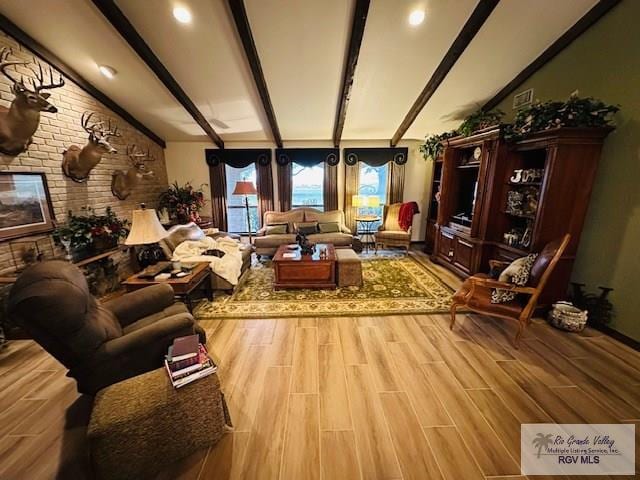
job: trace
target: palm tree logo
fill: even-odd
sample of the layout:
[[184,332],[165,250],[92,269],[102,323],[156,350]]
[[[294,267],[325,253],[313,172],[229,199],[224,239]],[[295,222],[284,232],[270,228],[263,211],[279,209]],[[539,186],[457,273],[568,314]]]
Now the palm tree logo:
[[532,440],[532,444],[538,449],[537,454],[537,458],[540,458],[542,449],[547,447],[553,443],[552,438],[552,434],[546,434],[538,433],[534,439]]

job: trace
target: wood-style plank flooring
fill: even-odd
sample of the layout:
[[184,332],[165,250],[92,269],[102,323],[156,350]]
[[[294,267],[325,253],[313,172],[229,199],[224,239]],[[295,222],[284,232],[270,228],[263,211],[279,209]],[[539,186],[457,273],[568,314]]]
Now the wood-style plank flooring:
[[[210,350],[216,360],[235,427],[217,446],[196,453],[159,475],[158,479],[448,479],[521,478],[519,466],[520,424],[532,422],[593,423],[633,422],[640,427],[640,354],[592,329],[579,335],[560,332],[538,319],[527,332],[519,351],[511,346],[515,325],[477,315],[459,315],[456,329],[449,331],[447,315],[205,321]],[[65,377],[65,370],[33,341],[14,341],[0,355],[0,479],[89,479],[84,439],[92,399],[76,395],[74,382]]]

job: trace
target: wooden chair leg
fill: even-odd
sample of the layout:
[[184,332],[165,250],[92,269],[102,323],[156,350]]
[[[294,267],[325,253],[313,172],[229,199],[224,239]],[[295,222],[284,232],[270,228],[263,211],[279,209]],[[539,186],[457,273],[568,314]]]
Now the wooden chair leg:
[[518,330],[515,337],[514,344],[515,348],[519,350],[519,345],[520,339],[523,335],[526,324],[526,321],[519,320],[518,325]]
[[451,306],[450,312],[451,316],[450,329],[452,330],[454,326],[456,318],[456,315],[457,303],[453,303]]

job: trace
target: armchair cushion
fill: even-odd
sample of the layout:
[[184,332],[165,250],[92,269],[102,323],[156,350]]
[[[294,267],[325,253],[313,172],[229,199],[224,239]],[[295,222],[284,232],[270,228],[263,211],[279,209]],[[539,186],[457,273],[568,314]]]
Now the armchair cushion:
[[180,302],[177,302],[172,305],[150,315],[141,318],[123,328],[123,334],[126,335],[130,333],[153,324],[158,321],[162,320],[164,318],[179,314],[188,314],[190,313],[186,305]]
[[[525,286],[528,282],[531,269],[538,254],[530,254],[530,255],[516,259],[506,268],[501,273],[498,279],[500,282],[513,284],[517,286]],[[491,294],[491,303],[505,303],[513,300],[517,297],[517,292],[507,290],[500,288],[495,288]]]
[[398,231],[380,230],[374,234],[376,239],[380,239],[403,240],[410,240],[411,236],[411,232],[401,231],[403,230]]
[[403,205],[400,203],[394,203],[396,204],[391,204],[385,207],[385,216],[383,226],[383,230],[392,231],[403,231],[399,223],[399,219],[400,207]]
[[161,311],[166,308],[174,304],[174,293],[172,288],[166,284],[158,284],[128,293],[105,303],[104,307],[113,313],[118,320],[121,326],[124,327],[142,318]]

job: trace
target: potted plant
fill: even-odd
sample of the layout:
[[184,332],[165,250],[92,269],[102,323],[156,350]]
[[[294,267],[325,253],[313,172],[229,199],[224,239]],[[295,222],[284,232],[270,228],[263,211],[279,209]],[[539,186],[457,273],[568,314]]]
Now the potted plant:
[[443,142],[448,139],[458,136],[459,134],[457,130],[451,130],[453,131],[436,134],[426,137],[424,143],[418,147],[425,160],[429,159],[436,160],[442,154],[444,147]]
[[201,219],[199,213],[205,203],[204,194],[202,190],[203,184],[197,189],[192,186],[190,182],[185,183],[182,187],[175,181],[167,190],[160,195],[158,208],[167,210],[170,219],[179,223],[188,223],[192,221],[198,223]]
[[69,254],[76,260],[111,249],[117,246],[120,240],[126,238],[129,232],[129,221],[125,219],[119,219],[109,206],[105,209],[105,215],[97,215],[91,207],[83,207],[83,214],[75,215],[69,210],[67,222],[56,227],[53,233],[54,240],[58,245],[63,245]]

